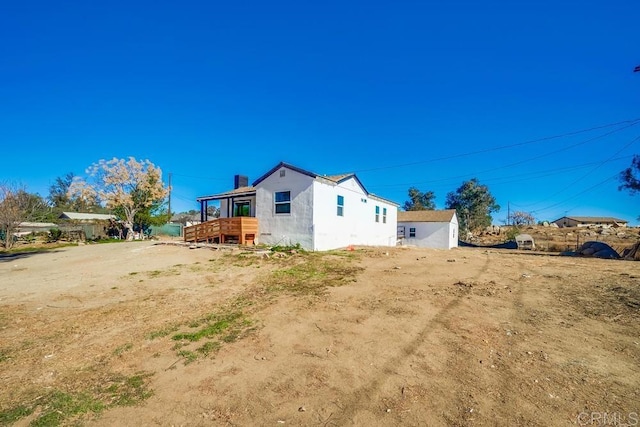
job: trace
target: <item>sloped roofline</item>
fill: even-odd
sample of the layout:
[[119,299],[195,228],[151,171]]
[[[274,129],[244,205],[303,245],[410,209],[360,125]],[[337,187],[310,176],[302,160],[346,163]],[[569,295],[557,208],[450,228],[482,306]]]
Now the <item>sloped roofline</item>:
[[399,206],[399,204],[388,199],[376,195],[369,192],[360,180],[355,173],[351,173],[329,176],[316,174],[316,173],[300,168],[285,162],[281,162],[257,179],[251,184],[255,187],[271,175],[281,168],[284,167],[315,179],[320,178],[328,180],[338,184],[346,181],[352,178],[356,180],[357,184],[361,187],[367,196],[392,205]]
[[285,162],[281,161],[267,172],[254,181],[251,186],[228,191],[211,195],[198,197],[195,201],[216,200],[240,196],[247,196],[254,195],[256,191],[255,187],[281,168],[286,168],[315,179],[320,178],[339,184],[352,178],[356,180],[357,184],[362,188],[366,196],[392,205],[399,206],[399,204],[388,199],[370,193],[362,183],[355,173],[351,173],[328,176],[324,175],[320,175]]
[[253,182],[252,185],[254,187],[256,186],[278,170],[283,167],[290,169],[307,176],[314,178],[318,177],[319,175],[314,173],[295,166],[281,161],[280,163],[279,163],[267,172]]
[[405,222],[451,222],[456,214],[456,209],[444,209],[442,210],[430,210],[408,211],[402,211],[398,212],[398,217],[397,219],[398,223]]
[[203,196],[196,198],[196,202],[226,199],[233,197],[250,196],[255,195],[256,191],[254,187],[240,187],[240,188],[224,192],[206,196]]
[[59,217],[60,219],[83,220],[116,220],[117,218],[115,215],[111,214],[83,213],[85,212],[62,212]]

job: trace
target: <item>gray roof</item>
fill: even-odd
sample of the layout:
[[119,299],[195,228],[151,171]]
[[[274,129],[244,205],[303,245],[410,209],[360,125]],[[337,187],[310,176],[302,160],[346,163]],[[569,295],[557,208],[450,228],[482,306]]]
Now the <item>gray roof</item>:
[[109,214],[85,213],[75,212],[64,212],[58,217],[61,219],[65,219],[85,221],[106,220],[115,220],[117,219],[115,215]]
[[397,222],[451,222],[456,212],[455,208],[446,210],[427,210],[405,211],[398,211]]
[[19,225],[20,228],[56,228],[59,226],[58,225],[54,223],[38,222],[21,222]]
[[236,189],[212,195],[199,197],[195,200],[199,202],[206,200],[217,200],[240,196],[250,196],[255,195],[256,189],[250,185],[246,187],[240,187]]
[[555,222],[562,220],[564,218],[570,219],[578,222],[585,223],[628,223],[628,221],[612,217],[599,217],[577,216],[566,216],[554,221]]

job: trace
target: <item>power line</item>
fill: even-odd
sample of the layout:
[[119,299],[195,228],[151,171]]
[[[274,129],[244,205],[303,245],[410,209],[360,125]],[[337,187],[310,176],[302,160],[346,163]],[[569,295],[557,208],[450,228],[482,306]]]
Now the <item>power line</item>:
[[206,177],[202,177],[187,175],[173,173],[173,176],[177,176],[195,179],[201,179],[217,181],[229,181],[226,179],[218,178]]
[[640,122],[640,118],[622,121],[575,131],[565,133],[541,138],[518,143],[511,144],[464,153],[457,154],[430,159],[395,165],[383,166],[372,168],[356,170],[355,173],[358,173],[374,171],[411,166],[435,162],[444,160],[448,160],[496,151],[532,144],[540,142],[572,136],[600,129],[607,128],[624,124],[629,125],[615,131],[621,130],[634,125]]
[[417,182],[406,184],[391,184],[387,186],[380,186],[377,188],[384,188],[382,187],[393,188],[430,183],[446,181],[452,179],[463,179],[468,177],[492,172],[516,166],[566,151],[599,139],[609,136],[615,133],[629,128],[639,123],[640,123],[640,119],[638,119],[625,126],[602,134],[568,146],[533,157],[527,158],[523,160],[505,165],[493,168],[457,176],[442,178],[441,179]]
[[552,195],[547,197],[545,200],[527,205],[525,206],[531,206],[540,204],[545,203],[549,200],[562,193],[576,184],[583,180],[599,168],[610,161],[615,160],[617,155],[636,142],[640,140],[640,136],[635,138],[621,148],[616,152],[606,159],[600,162],[597,162],[597,165],[589,171],[580,177],[568,184],[563,188]]
[[591,190],[617,178],[620,175],[617,173],[604,180],[566,199],[541,209],[534,210],[530,213],[536,213],[550,209],[563,204],[576,198],[581,195],[591,191]]

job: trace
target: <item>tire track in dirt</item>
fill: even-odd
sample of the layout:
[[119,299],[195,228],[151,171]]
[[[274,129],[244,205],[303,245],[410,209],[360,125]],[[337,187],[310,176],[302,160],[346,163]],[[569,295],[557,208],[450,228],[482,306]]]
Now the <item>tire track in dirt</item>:
[[[465,289],[460,294],[455,297],[442,308],[432,319],[428,321],[412,340],[402,347],[395,357],[388,360],[383,366],[380,373],[373,378],[368,383],[353,391],[351,398],[343,402],[340,415],[335,420],[341,424],[349,423],[359,411],[368,409],[359,403],[370,401],[372,396],[378,393],[387,379],[395,374],[396,368],[402,364],[411,357],[415,356],[419,348],[422,346],[429,336],[436,332],[438,328],[449,330],[449,319],[452,314],[470,292],[470,289]],[[490,258],[487,253],[484,263],[478,272],[472,276],[472,280],[478,280],[488,271],[490,264]]]

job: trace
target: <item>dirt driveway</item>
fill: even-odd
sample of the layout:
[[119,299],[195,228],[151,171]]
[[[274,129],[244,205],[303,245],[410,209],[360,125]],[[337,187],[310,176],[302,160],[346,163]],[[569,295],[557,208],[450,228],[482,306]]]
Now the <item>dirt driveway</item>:
[[398,248],[369,248],[320,254],[259,254],[237,250],[197,249],[144,242],[62,248],[51,252],[0,258],[0,425],[51,425],[55,424],[196,426],[215,425],[427,425],[431,426],[558,425],[639,425],[640,416],[640,266],[637,262],[563,257],[482,249],[433,250]]

